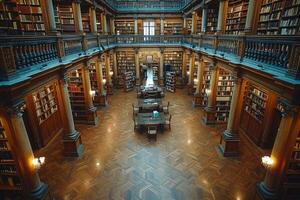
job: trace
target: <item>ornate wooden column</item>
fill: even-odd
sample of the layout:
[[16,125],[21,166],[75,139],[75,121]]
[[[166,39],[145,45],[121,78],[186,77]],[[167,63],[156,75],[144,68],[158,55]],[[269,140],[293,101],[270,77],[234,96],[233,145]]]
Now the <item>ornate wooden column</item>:
[[73,8],[74,16],[75,26],[76,32],[81,33],[83,33],[82,14],[81,16],[81,5],[80,7],[81,0],[74,0],[72,4]]
[[186,29],[187,27],[187,19],[186,15],[183,15],[183,28]]
[[266,175],[263,182],[262,182],[257,185],[257,193],[256,199],[262,199],[266,200],[275,199],[280,199],[279,192],[282,187],[281,185],[284,179],[285,173],[286,175],[287,165],[291,157],[291,153],[294,148],[295,142],[296,144],[296,139],[299,133],[300,127],[300,123],[299,109],[297,109],[288,103],[288,101],[284,99],[279,99],[277,108],[281,111],[282,117],[279,128],[278,129],[277,134],[272,151],[271,156],[273,163],[267,170]]
[[93,104],[93,100],[91,86],[90,76],[89,67],[89,63],[85,63],[87,64],[83,67],[83,83],[85,94],[85,99],[87,107],[87,111],[88,119],[87,123],[90,124],[94,125],[98,124],[99,120],[97,114],[97,109]]
[[203,87],[204,71],[204,64],[203,59],[200,58],[199,61],[197,73],[197,85],[196,90],[194,95],[193,104],[194,107],[199,106],[203,105],[202,104],[203,95],[201,91]]
[[[57,29],[55,19],[54,13],[53,2],[52,0],[45,0],[45,6],[47,15],[48,29],[48,34],[55,34],[57,33]],[[43,6],[43,2],[41,2],[42,4]]]
[[140,72],[139,57],[139,49],[137,48],[133,49],[135,50],[135,62],[136,76],[136,85],[140,85]]
[[7,123],[7,125],[14,148],[13,149],[17,158],[16,161],[20,167],[19,168],[21,172],[21,176],[23,180],[24,190],[26,194],[28,199],[34,199],[41,200],[45,197],[48,192],[48,187],[45,183],[41,182],[38,174],[32,162],[34,158],[34,156],[28,136],[24,123],[22,116],[23,116],[24,108],[25,105],[23,101],[7,109],[7,111],[4,116]]
[[164,17],[161,17],[160,20],[160,26],[161,24],[160,29],[160,34],[163,35],[164,35]]
[[227,8],[228,4],[228,0],[220,0],[219,7],[218,18],[217,29],[217,33],[223,33],[225,29],[226,13]]
[[253,33],[252,29],[253,27],[253,23],[255,12],[255,0],[249,0],[247,11],[247,14],[245,27],[244,32],[247,33]]
[[116,50],[114,50],[113,53],[113,72],[114,74],[113,75],[115,80],[117,80],[118,76],[117,63],[117,57]]
[[198,17],[196,12],[194,11],[192,14],[192,23],[191,34],[196,34],[197,32],[197,19]]
[[206,107],[204,109],[204,115],[202,119],[205,124],[207,125],[211,125],[215,124],[215,120],[216,106],[215,107],[216,101],[216,96],[218,80],[218,74],[219,70],[216,65],[215,63],[211,63],[210,70],[211,72],[210,87],[209,91],[207,92],[208,98],[208,103]]
[[208,9],[206,5],[205,4],[202,10],[202,18],[201,31],[202,33],[206,33],[207,19],[207,9]]
[[82,155],[84,150],[84,147],[81,140],[81,136],[80,134],[75,128],[70,101],[69,93],[68,88],[68,83],[67,79],[69,79],[65,73],[60,81],[60,89],[62,97],[63,103],[64,112],[65,123],[64,127],[65,127],[63,138],[64,151],[64,155],[67,157],[77,157]]
[[138,19],[136,15],[134,18],[134,34],[137,35],[138,33]]
[[195,60],[195,53],[191,52],[191,54],[189,62],[188,83],[188,93],[189,95],[193,95],[194,93],[194,89],[193,80],[194,76]]
[[100,63],[100,58],[97,58],[96,61],[95,65],[96,69],[96,76],[98,81],[97,82],[98,94],[97,99],[98,97],[98,102],[100,106],[106,106],[108,104],[106,91],[105,90],[103,80],[103,72],[102,67]]
[[107,29],[107,23],[106,16],[105,12],[102,12],[101,15],[101,22],[103,34],[107,34],[106,35],[108,34]]
[[164,48],[160,48],[160,59],[159,74],[159,84],[162,85],[164,84]]
[[183,52],[182,70],[182,77],[184,81],[185,85],[186,84],[186,80],[187,70],[186,72],[187,64],[187,52],[185,49]]
[[109,53],[105,53],[105,63],[106,79],[106,85],[107,93],[108,95],[112,95],[113,93],[112,80],[110,72],[110,57]]
[[238,75],[237,73],[234,73],[233,78],[234,83],[233,92],[231,99],[230,108],[226,130],[222,133],[220,141],[219,148],[223,156],[238,156],[239,154],[239,143],[240,141],[238,133],[238,126],[236,122],[237,121],[239,120],[240,116],[238,116],[240,111],[242,110],[238,109],[238,105],[242,103],[239,101],[241,93],[241,88],[242,80]]
[[115,21],[114,17],[111,17],[110,20],[111,34],[114,35],[115,35]]
[[97,34],[97,28],[96,13],[95,6],[91,6],[89,11],[90,15],[90,21],[91,31],[93,34]]

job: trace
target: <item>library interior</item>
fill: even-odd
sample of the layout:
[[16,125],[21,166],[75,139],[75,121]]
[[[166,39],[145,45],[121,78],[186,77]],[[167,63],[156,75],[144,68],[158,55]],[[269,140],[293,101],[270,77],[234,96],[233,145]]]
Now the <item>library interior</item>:
[[77,199],[158,200],[300,200],[300,0],[0,0],[0,200],[73,200]]

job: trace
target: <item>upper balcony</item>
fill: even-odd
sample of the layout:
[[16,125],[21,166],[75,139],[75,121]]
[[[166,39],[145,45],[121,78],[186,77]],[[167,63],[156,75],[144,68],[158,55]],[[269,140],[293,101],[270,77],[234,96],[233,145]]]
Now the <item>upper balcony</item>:
[[277,80],[286,82],[292,84],[299,84],[300,66],[300,59],[299,55],[300,49],[300,36],[285,37],[279,36],[252,36],[248,35],[244,36],[222,35],[159,35],[153,36],[133,35],[62,35],[61,36],[23,37],[10,37],[0,38],[0,59],[1,63],[0,70],[0,85],[7,86],[29,79],[33,75],[41,73],[47,70],[71,63],[75,60],[92,56],[116,47],[160,47],[164,48],[169,47],[181,47],[190,49],[195,52],[236,65],[273,76]]
[[145,13],[149,12],[153,13],[154,12],[165,12],[163,13],[170,12],[180,12],[185,6],[191,2],[193,1],[191,0],[130,0],[132,1],[126,0],[105,0],[107,4],[108,4],[118,12],[141,12]]

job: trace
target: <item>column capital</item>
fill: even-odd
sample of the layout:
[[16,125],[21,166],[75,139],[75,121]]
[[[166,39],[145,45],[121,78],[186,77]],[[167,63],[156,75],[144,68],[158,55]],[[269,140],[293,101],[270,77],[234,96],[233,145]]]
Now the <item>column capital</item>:
[[276,108],[280,111],[282,116],[285,117],[289,115],[292,115],[293,116],[297,111],[298,110],[297,107],[291,104],[290,103],[289,101],[281,97],[280,96],[277,100],[277,106]]
[[210,62],[208,66],[209,66],[209,70],[216,70],[217,68],[216,62],[214,61],[212,62]]
[[235,70],[234,71],[233,70],[231,75],[232,77],[232,81],[236,84],[241,82],[241,76],[239,71]]
[[160,48],[160,53],[163,54],[165,50],[165,48]]
[[136,54],[140,53],[139,52],[139,48],[134,48],[135,55]]
[[81,0],[73,0],[74,3],[80,4],[81,2]]
[[24,100],[21,100],[21,101],[7,108],[7,111],[9,115],[15,116],[19,118],[21,118],[23,116],[25,108],[26,108],[26,105]]

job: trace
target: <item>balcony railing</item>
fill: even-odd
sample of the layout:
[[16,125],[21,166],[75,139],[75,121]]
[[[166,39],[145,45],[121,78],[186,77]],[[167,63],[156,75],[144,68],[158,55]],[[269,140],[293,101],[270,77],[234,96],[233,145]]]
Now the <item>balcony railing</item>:
[[171,46],[183,46],[187,48],[191,48],[198,52],[204,52],[213,56],[219,56],[229,60],[235,58],[235,63],[237,60],[244,64],[249,61],[254,65],[264,68],[264,67],[273,68],[277,70],[287,71],[294,77],[299,78],[300,68],[300,37],[296,36],[283,37],[281,36],[243,36],[221,35],[157,35],[153,36],[135,35],[77,35],[67,36],[66,35],[54,37],[6,37],[0,38],[0,59],[1,63],[0,72],[0,78],[4,79],[22,70],[30,69],[47,62],[54,60],[62,60],[64,56],[79,54],[84,55],[89,49],[102,50],[119,46],[121,47],[144,46],[166,47]]

